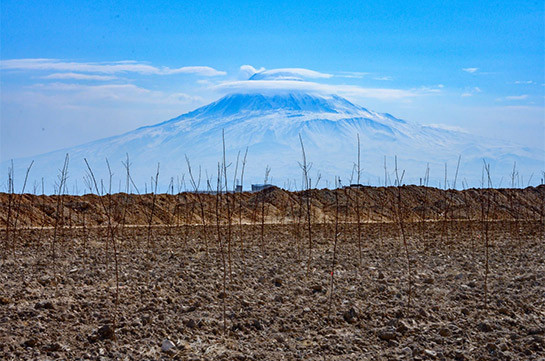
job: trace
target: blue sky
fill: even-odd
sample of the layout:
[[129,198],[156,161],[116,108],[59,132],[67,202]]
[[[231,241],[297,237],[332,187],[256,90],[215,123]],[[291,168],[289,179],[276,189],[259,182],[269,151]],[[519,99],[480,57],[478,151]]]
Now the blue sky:
[[545,149],[545,14],[543,1],[426,1],[340,2],[320,1],[228,2],[116,1],[51,1],[1,0],[1,160],[31,155],[86,142],[168,119],[217,99],[228,91],[242,87],[253,69],[299,68],[312,70],[320,74],[305,78],[315,87],[338,93],[365,107],[422,123],[461,129],[485,136],[507,139],[530,146]]

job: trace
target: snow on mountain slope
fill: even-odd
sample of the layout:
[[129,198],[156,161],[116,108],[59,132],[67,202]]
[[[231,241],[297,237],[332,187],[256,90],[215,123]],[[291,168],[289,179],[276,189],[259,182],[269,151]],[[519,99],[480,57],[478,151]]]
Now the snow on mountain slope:
[[[299,187],[301,183],[301,170],[298,164],[301,159],[300,134],[305,145],[308,161],[312,163],[311,176],[315,181],[320,173],[323,180],[318,186],[326,186],[337,174],[347,185],[357,156],[357,133],[360,137],[363,173],[361,183],[384,184],[384,156],[387,156],[389,177],[393,179],[393,156],[398,155],[398,167],[406,172],[404,183],[419,183],[429,161],[432,177],[431,185],[437,186],[444,176],[444,163],[448,161],[450,181],[452,180],[459,154],[462,158],[458,185],[464,179],[472,185],[479,185],[484,157],[491,162],[495,185],[499,185],[500,176],[507,177],[515,160],[521,174],[540,173],[545,167],[545,152],[504,142],[477,137],[466,133],[426,126],[398,119],[388,114],[380,114],[356,105],[341,97],[311,94],[302,92],[282,92],[277,94],[230,94],[208,105],[162,123],[137,129],[124,134],[29,158],[15,160],[16,182],[20,188],[25,168],[32,159],[36,161],[30,176],[29,188],[43,176],[48,186],[47,192],[52,192],[56,176],[66,153],[70,156],[68,191],[74,192],[77,180],[79,193],[83,192],[83,178],[86,173],[84,158],[88,160],[98,178],[108,179],[105,158],[109,160],[114,172],[113,190],[118,191],[126,172],[121,163],[129,153],[133,179],[142,192],[146,188],[150,191],[150,180],[160,162],[160,189],[165,192],[173,176],[176,190],[177,178],[188,173],[185,155],[189,157],[196,177],[201,166],[201,188],[205,187],[207,177],[215,181],[222,150],[222,130],[225,134],[230,179],[233,179],[237,153],[241,151],[240,162],[247,146],[248,156],[245,177],[245,189],[251,183],[263,182],[266,165],[271,167],[272,182],[283,187],[288,180]],[[1,164],[3,179],[7,173],[8,161]]]

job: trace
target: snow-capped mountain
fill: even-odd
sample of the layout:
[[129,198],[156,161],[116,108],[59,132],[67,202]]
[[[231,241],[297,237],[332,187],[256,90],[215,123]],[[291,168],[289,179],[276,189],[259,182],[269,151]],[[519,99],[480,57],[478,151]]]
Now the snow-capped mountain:
[[[453,181],[458,155],[462,158],[458,179],[458,187],[465,181],[474,186],[480,185],[483,158],[490,162],[494,186],[499,186],[500,177],[504,177],[503,186],[510,185],[507,179],[515,161],[519,172],[527,179],[534,172],[536,181],[545,166],[545,151],[479,137],[462,132],[422,125],[371,111],[338,96],[285,91],[276,93],[230,94],[210,104],[162,123],[137,129],[124,134],[29,158],[15,160],[16,185],[20,188],[25,170],[31,160],[35,161],[30,176],[28,190],[43,177],[47,184],[47,192],[51,192],[66,153],[70,155],[68,191],[73,193],[77,182],[80,194],[85,186],[83,180],[87,169],[83,158],[88,160],[98,179],[108,180],[105,158],[109,160],[114,173],[113,191],[124,190],[125,171],[122,164],[129,153],[133,180],[142,193],[146,187],[150,192],[150,180],[155,174],[156,166],[160,163],[159,188],[164,192],[173,177],[176,191],[178,179],[188,172],[185,156],[189,157],[196,179],[201,168],[201,188],[205,189],[207,177],[214,184],[217,177],[217,168],[222,156],[222,131],[225,132],[229,178],[233,181],[237,155],[240,151],[238,170],[239,175],[244,151],[248,146],[248,155],[245,174],[245,189],[251,183],[262,183],[267,165],[271,168],[270,182],[283,187],[288,181],[299,188],[301,184],[301,150],[299,134],[303,140],[308,162],[312,163],[310,175],[315,182],[321,173],[322,182],[317,187],[331,186],[335,176],[340,176],[343,184],[347,184],[350,180],[357,157],[357,134],[360,138],[362,175],[360,183],[384,184],[384,160],[386,155],[389,184],[394,183],[394,155],[398,157],[399,175],[405,170],[404,183],[417,183],[425,175],[426,163],[430,163],[431,185],[436,186],[444,179],[444,164],[448,162],[448,180]],[[8,161],[1,164],[2,174],[7,174]]]

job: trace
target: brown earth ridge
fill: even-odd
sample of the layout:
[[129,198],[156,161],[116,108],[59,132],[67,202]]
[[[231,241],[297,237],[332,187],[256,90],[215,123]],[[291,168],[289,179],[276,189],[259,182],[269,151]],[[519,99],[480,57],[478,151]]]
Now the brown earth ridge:
[[[236,205],[235,211],[237,222],[241,210],[243,224],[254,223],[259,217],[261,202],[266,206],[266,223],[284,223],[292,221],[306,211],[302,199],[310,195],[312,212],[312,221],[316,223],[331,223],[335,214],[335,192],[337,195],[344,221],[356,222],[356,200],[358,200],[361,222],[395,222],[398,191],[396,187],[352,187],[334,190],[327,189],[292,192],[275,187],[258,192],[228,193],[229,200]],[[215,194],[185,192],[178,194],[148,194],[142,195],[119,193],[103,196],[107,209],[102,206],[99,195],[89,194],[80,196],[62,195],[59,222],[64,225],[79,226],[95,226],[106,225],[108,208],[116,221],[131,225],[147,225],[153,212],[152,225],[197,224],[202,222],[200,201],[204,206],[206,224],[215,223]],[[405,221],[457,219],[462,220],[478,220],[481,216],[483,198],[489,197],[491,204],[488,219],[495,220],[533,219],[542,221],[545,204],[545,185],[520,189],[469,189],[461,191],[418,186],[401,186],[401,197]],[[18,208],[18,227],[30,227],[53,226],[56,221],[58,196],[0,193],[0,220],[5,227],[7,220],[10,200],[12,196],[12,213]],[[226,222],[226,214],[221,214],[222,222]]]

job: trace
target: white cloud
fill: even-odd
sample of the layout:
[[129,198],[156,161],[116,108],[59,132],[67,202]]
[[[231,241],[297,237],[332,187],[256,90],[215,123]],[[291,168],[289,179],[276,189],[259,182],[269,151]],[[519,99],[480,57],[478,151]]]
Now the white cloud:
[[100,75],[93,75],[78,73],[54,73],[43,77],[41,78],[46,79],[53,79],[60,80],[64,79],[87,80],[96,80],[105,81],[109,80],[118,79],[114,76]]
[[478,71],[480,69],[478,68],[475,67],[471,68],[463,68],[462,70],[469,73],[474,73]]
[[370,74],[371,73],[363,72],[348,72],[344,71],[337,74],[336,73],[335,77],[348,78],[362,78]]
[[170,103],[174,104],[179,103],[187,103],[198,102],[202,102],[203,100],[202,98],[198,96],[194,96],[183,93],[175,93],[167,95],[164,99],[165,103]]
[[260,71],[256,73],[252,76],[252,80],[302,80],[305,78],[317,79],[318,78],[330,78],[334,76],[331,74],[323,73],[308,69],[300,68],[281,68],[277,69],[273,69]]
[[259,72],[262,72],[266,70],[264,67],[257,69],[254,67],[250,65],[242,65],[240,68],[241,78],[243,79],[247,79],[253,75]]
[[465,129],[461,127],[450,125],[437,123],[435,124],[431,124],[425,125],[425,126],[438,129],[453,131],[467,133],[469,132]]
[[529,81],[515,81],[514,84],[535,84],[535,82],[531,80],[527,80]]
[[421,93],[439,93],[443,90],[440,89],[443,87],[439,86],[435,87],[427,86],[423,86],[417,89],[420,90]]
[[475,94],[480,93],[483,91],[478,87],[473,87],[473,88],[466,90],[463,94],[462,92],[461,97],[469,97],[474,95]]
[[184,73],[187,74],[194,74],[204,76],[213,76],[226,75],[226,72],[217,70],[211,67],[205,66],[192,66],[177,68],[161,67],[157,67],[147,64],[134,61],[105,62],[103,63],[79,62],[69,62],[56,59],[12,59],[0,61],[0,68],[4,70],[48,71],[58,71],[109,74],[132,72],[147,75],[163,75]]
[[389,76],[381,76],[373,78],[374,80],[389,81],[393,80],[393,77]]
[[528,95],[526,94],[522,94],[524,95],[511,96],[507,96],[503,99],[507,100],[511,100],[509,101],[516,100],[523,100],[528,98]]
[[184,104],[192,102],[201,101],[201,98],[182,93],[173,93],[171,94],[159,91],[154,91],[131,84],[119,84],[89,85],[60,83],[49,83],[45,84],[35,84],[30,87],[33,91],[55,98],[58,102],[65,105],[70,104],[76,106],[80,104],[87,104],[94,101],[109,101],[130,103],[171,104]]
[[167,68],[165,67],[161,68],[161,74],[178,74],[182,73],[187,74],[196,74],[209,77],[214,76],[226,75],[226,71],[219,71],[211,67],[205,66],[189,66],[173,69]]
[[427,88],[404,90],[406,89],[374,88],[367,88],[351,85],[334,85],[303,81],[293,80],[251,80],[247,81],[241,81],[223,82],[211,88],[223,92],[240,92],[244,93],[267,92],[300,91],[330,94],[339,94],[346,96],[372,98],[384,100],[393,99],[400,99],[421,96],[426,94],[438,92],[440,89]]

